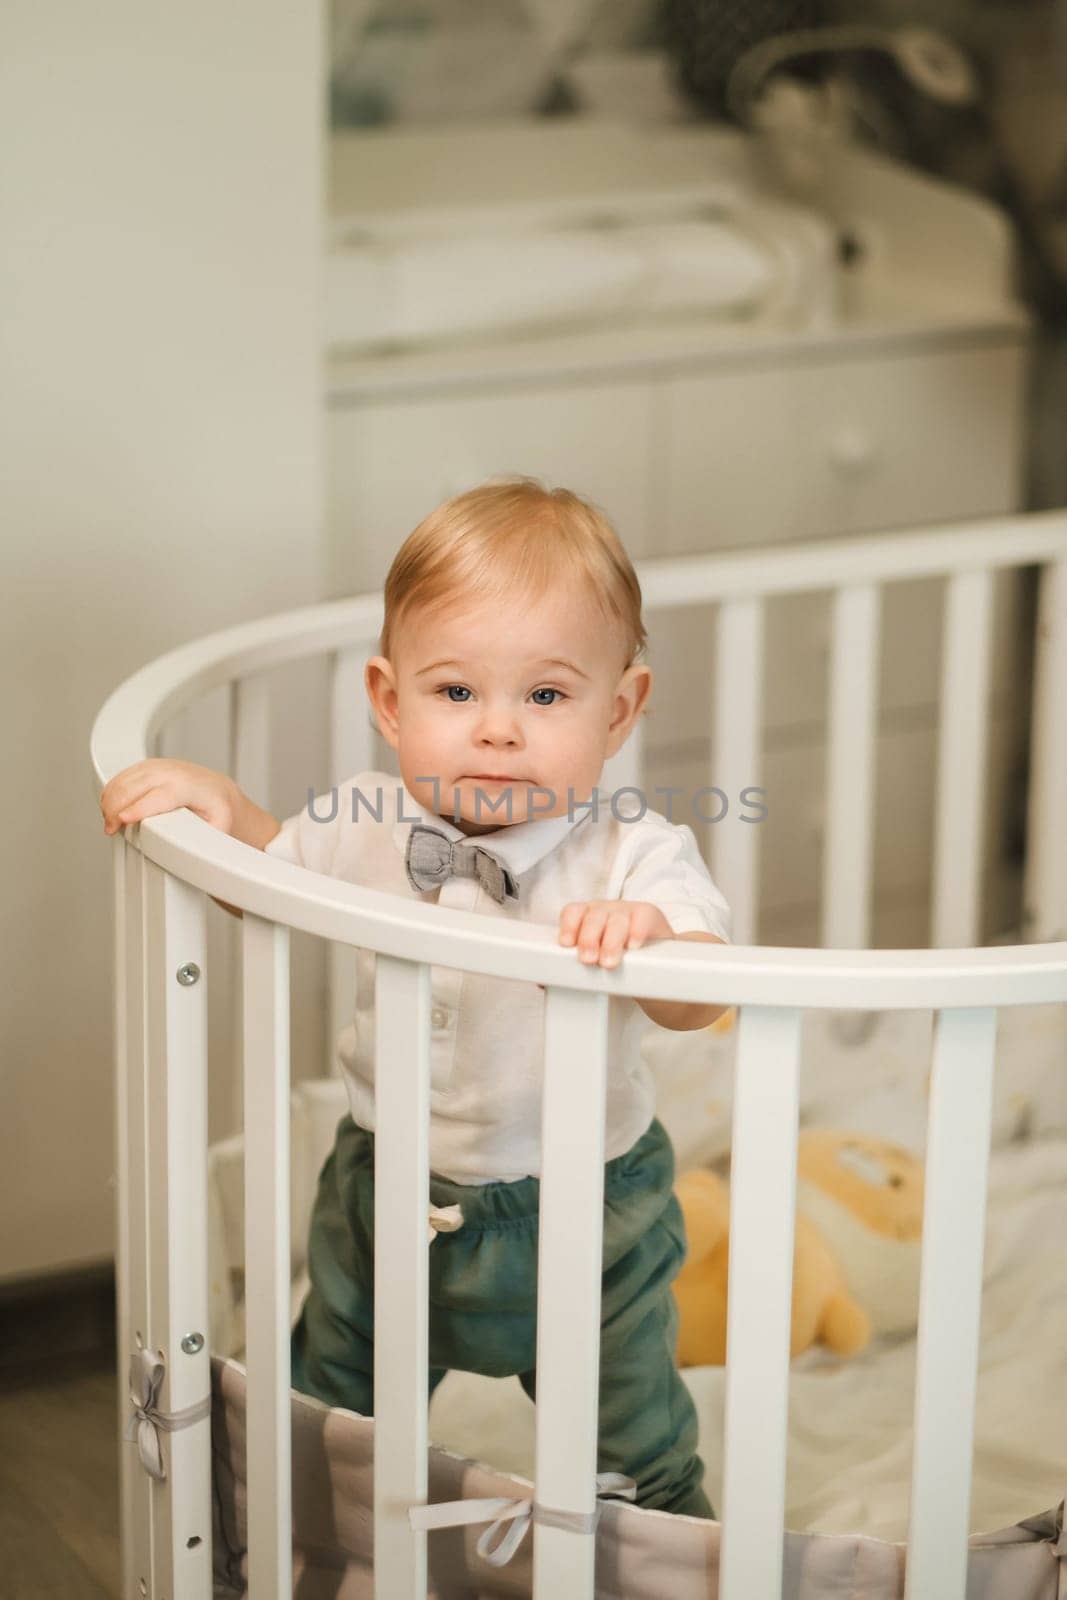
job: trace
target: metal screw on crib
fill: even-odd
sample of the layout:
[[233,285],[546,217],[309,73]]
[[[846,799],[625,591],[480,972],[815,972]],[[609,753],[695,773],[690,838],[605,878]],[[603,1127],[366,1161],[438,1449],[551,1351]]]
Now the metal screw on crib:
[[189,962],[184,964],[177,969],[176,976],[178,983],[184,986],[192,986],[198,981],[201,975],[200,969],[197,964]]
[[193,1332],[183,1337],[181,1341],[181,1348],[183,1352],[189,1355],[197,1354],[204,1346],[204,1336],[198,1332]]

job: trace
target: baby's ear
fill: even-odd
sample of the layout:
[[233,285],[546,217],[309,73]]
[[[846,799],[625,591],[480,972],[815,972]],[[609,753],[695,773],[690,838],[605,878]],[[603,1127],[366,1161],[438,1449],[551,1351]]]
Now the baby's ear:
[[398,699],[395,676],[392,665],[385,657],[377,656],[367,661],[364,671],[364,685],[378,733],[395,749],[398,738],[397,721]]
[[643,712],[650,699],[654,678],[651,667],[644,663],[634,663],[623,676],[631,680],[631,691],[635,697],[635,716]]
[[651,669],[643,663],[636,663],[627,668],[620,678],[616,689],[612,720],[608,732],[620,739],[616,749],[620,747],[643,711],[650,694],[653,680]]

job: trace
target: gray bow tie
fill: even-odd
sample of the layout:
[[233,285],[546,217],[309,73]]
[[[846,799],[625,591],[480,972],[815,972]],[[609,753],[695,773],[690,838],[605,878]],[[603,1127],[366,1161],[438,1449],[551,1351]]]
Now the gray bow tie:
[[506,897],[518,898],[518,881],[499,858],[480,846],[451,840],[440,830],[417,823],[412,826],[408,839],[405,857],[406,876],[417,891],[436,889],[451,876],[476,878],[482,887],[498,904],[502,904]]

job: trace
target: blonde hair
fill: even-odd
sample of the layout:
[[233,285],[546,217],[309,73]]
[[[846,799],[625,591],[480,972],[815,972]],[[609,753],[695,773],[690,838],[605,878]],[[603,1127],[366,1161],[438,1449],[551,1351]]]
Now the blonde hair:
[[537,599],[553,584],[575,578],[587,585],[606,620],[618,623],[628,667],[644,652],[647,638],[641,615],[642,597],[636,573],[610,521],[599,508],[564,487],[550,490],[531,476],[497,478],[447,499],[419,523],[400,548],[386,577],[380,653],[390,659],[400,622],[412,611],[442,609],[460,597],[491,603],[519,594]]

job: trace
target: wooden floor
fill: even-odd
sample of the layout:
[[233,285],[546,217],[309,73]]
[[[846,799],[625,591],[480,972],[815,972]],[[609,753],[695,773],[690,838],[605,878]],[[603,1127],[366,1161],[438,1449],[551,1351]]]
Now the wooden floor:
[[38,1380],[0,1387],[0,1600],[117,1600],[119,1592],[117,1389],[113,1371],[95,1371],[50,1382]]

